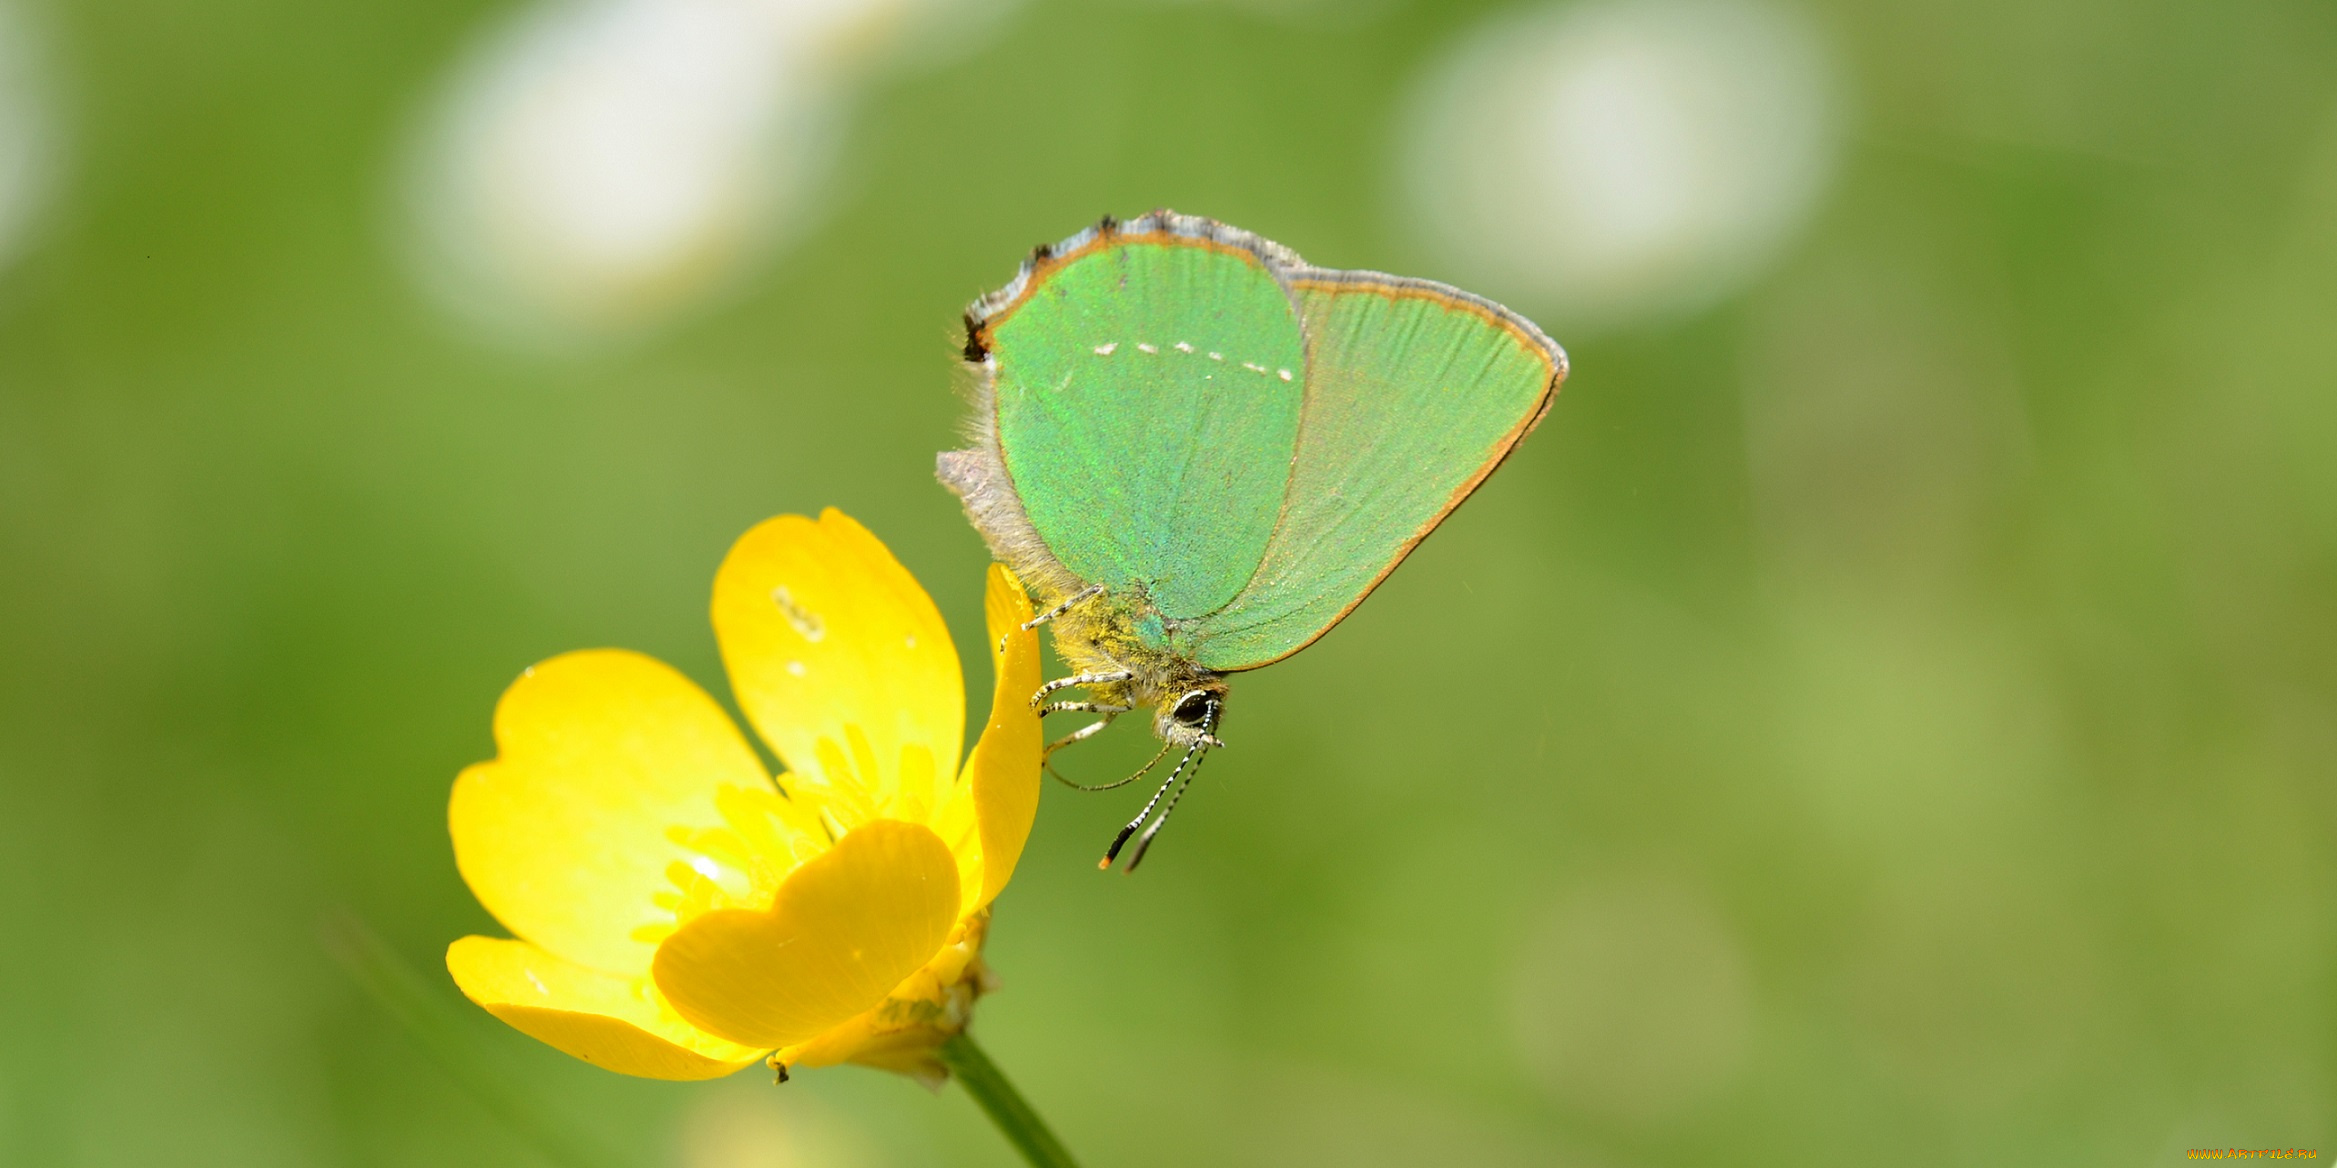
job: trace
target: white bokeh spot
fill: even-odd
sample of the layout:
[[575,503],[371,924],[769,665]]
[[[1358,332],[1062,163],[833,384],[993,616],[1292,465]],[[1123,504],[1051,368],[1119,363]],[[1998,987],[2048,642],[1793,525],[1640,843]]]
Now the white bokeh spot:
[[1820,38],[1798,15],[1749,0],[1597,0],[1591,3],[1509,12],[1484,23],[1438,60],[1412,97],[1405,129],[1401,177],[1406,215],[1451,278],[1570,330],[1616,326],[1702,308],[1752,278],[1809,215],[1832,173],[1836,136],[1832,72]]
[[997,7],[995,0],[540,0],[537,6],[481,38],[454,70],[427,119],[406,177],[406,250],[423,282],[447,307],[505,339],[562,344],[631,335],[701,303],[809,226],[827,170],[837,114],[858,79],[916,34],[967,10]]
[[13,5],[0,0],[0,267],[13,260],[23,244],[50,183],[56,132],[42,82],[41,57],[33,30]]

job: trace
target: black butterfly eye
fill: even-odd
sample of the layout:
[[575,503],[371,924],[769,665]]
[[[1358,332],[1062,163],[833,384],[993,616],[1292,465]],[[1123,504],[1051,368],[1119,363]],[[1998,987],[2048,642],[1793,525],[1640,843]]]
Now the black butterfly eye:
[[1173,709],[1171,713],[1172,719],[1180,723],[1191,726],[1198,726],[1202,724],[1209,711],[1210,702],[1207,693],[1196,691],[1184,696]]

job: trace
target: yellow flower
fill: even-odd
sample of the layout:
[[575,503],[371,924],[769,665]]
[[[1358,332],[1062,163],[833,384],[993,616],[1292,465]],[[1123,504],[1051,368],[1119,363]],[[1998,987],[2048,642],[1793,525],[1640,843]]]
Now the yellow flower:
[[1009,880],[1036,811],[1040,754],[1039,721],[1023,699],[1038,686],[1037,636],[1019,626],[1032,615],[1024,589],[1002,565],[990,568],[985,606],[997,686],[986,730],[959,771],[965,701],[958,656],[932,601],[880,541],[832,508],[817,521],[786,515],[757,526],[736,543],[715,578],[712,621],[740,709],[787,768],[775,780],[712,697],[667,665],[628,651],[567,653],[528,670],[502,697],[493,720],[499,757],[465,770],[455,783],[448,817],[459,871],[481,902],[518,940],[468,936],[449,947],[447,966],[465,995],[517,1029],[578,1058],[627,1074],[682,1080],[721,1077],[762,1058],[781,1068],[854,1061],[934,1078],[934,1049],[961,1029],[984,974],[979,958],[991,901]]

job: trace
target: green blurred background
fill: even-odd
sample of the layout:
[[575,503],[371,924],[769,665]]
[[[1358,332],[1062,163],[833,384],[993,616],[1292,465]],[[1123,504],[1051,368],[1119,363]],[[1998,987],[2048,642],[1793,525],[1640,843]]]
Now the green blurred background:
[[[1224,751],[1137,878],[1096,873],[1097,852],[1141,795],[1050,792],[991,943],[1006,988],[983,1004],[976,1032],[1089,1165],[2160,1164],[2201,1146],[2337,1148],[2331,835],[2337,807],[2337,10],[2315,0],[1992,0],[1861,5],[1834,0],[1789,10],[1830,64],[1828,144],[1762,246],[1659,307],[1616,316],[1534,292],[1577,370],[1544,428],[1358,615],[1306,654],[1238,682]],[[442,816],[452,775],[491,753],[489,710],[521,667],[570,648],[650,651],[726,693],[704,610],[730,540],[769,514],[841,506],[889,541],[973,647],[984,551],[930,471],[959,419],[950,366],[957,312],[1039,241],[1164,203],[1257,229],[1328,265],[1470,277],[1421,227],[1403,127],[1439,62],[1512,5],[1036,1],[834,73],[826,158],[773,243],[701,295],[605,328],[516,328],[433,290],[408,230],[406,161],[451,68],[525,6],[502,0],[78,0],[13,8],[41,118],[39,196],[0,272],[0,1153],[7,1165],[1006,1165],[1010,1155],[967,1100],[857,1068],[682,1086],[617,1078],[539,1046],[463,1003],[438,964],[450,938],[495,927],[455,876]],[[1065,768],[1094,780],[1147,753],[1127,726]]]

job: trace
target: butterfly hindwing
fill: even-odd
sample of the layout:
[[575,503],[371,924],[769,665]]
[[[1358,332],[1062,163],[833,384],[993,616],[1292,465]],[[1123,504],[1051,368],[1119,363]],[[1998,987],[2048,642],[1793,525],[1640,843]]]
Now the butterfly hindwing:
[[1037,267],[984,322],[992,356],[998,450],[1031,528],[1063,566],[1086,582],[1143,590],[1167,618],[1197,617],[1223,608],[1253,576],[1281,513],[1298,437],[1306,348],[1292,296],[1259,253],[1245,247],[1167,230],[1096,234]]
[[1368,273],[1304,269],[1287,274],[1300,308],[1310,351],[1295,461],[1283,508],[1256,572],[1230,604],[1182,631],[1199,664],[1218,672],[1254,668],[1284,658],[1311,643],[1346,615],[1493,470],[1547,409],[1565,370],[1565,354],[1532,324],[1488,302],[1439,284]]

